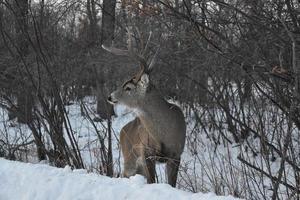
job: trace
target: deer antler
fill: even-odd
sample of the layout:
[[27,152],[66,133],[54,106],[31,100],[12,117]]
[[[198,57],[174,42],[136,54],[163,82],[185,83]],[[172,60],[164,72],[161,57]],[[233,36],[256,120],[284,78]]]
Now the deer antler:
[[103,49],[116,55],[127,56],[129,56],[129,51],[127,50],[120,49],[113,47],[108,47],[103,44],[102,47]]
[[159,50],[160,52],[160,46],[159,46],[156,51],[148,67],[147,71],[149,74],[152,70],[157,61]]
[[117,55],[132,57],[137,53],[135,51],[134,53],[133,45],[131,29],[130,28],[126,28],[128,37],[127,42],[127,49],[119,49],[111,46],[109,47],[105,46],[107,45],[102,44],[102,48],[109,52],[114,54]]
[[[150,32],[145,47],[141,36],[141,35],[138,29],[136,28],[140,42],[140,50],[135,50],[134,47],[135,46],[133,42],[133,38],[132,27],[128,27],[126,28],[128,37],[127,44],[127,49],[120,49],[113,47],[108,47],[102,44],[102,48],[107,51],[116,55],[127,56],[132,58],[140,63],[140,71],[135,75],[133,79],[135,82],[139,81],[144,72],[149,73],[150,73],[157,59],[159,48],[158,49],[151,60],[150,64],[148,64],[146,57],[149,47],[152,35],[152,32]],[[135,41],[136,45],[139,42]],[[137,37],[135,37],[136,41]]]

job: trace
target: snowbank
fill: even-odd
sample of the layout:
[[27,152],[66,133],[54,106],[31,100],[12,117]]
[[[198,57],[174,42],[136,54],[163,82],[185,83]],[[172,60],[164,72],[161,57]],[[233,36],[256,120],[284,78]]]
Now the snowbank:
[[99,199],[110,200],[131,199],[135,200],[140,199],[145,199],[153,200],[157,199],[180,200],[234,200],[235,198],[229,196],[225,197],[216,196],[211,193],[207,194],[197,193],[195,194],[183,191],[173,188],[166,184],[145,184],[144,178],[138,175],[129,179],[123,178],[111,178],[91,173],[87,174],[85,170],[72,170],[68,167],[61,169],[42,164],[34,164],[11,161],[0,158],[0,200],[94,200]]

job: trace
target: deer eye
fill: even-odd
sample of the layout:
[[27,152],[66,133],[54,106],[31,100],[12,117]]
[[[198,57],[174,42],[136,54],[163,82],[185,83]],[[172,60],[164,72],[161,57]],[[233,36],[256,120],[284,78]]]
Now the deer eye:
[[130,91],[132,89],[130,87],[126,86],[125,89],[125,91]]
[[134,84],[130,83],[128,83],[123,86],[123,90],[128,91],[130,91],[135,88]]

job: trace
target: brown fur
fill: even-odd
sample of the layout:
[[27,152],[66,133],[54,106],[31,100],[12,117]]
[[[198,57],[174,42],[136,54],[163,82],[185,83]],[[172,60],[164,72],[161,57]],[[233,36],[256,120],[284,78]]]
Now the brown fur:
[[155,183],[155,162],[167,162],[166,171],[168,178],[168,183],[174,187],[176,186],[177,175],[180,162],[180,157],[183,151],[185,140],[185,123],[183,115],[180,109],[176,106],[167,102],[153,89],[147,95],[148,99],[143,101],[141,105],[137,106],[141,109],[137,113],[137,117],[122,128],[120,135],[120,139],[121,147],[124,158],[124,176],[129,177],[136,174],[144,175],[147,179],[147,183]]
[[143,127],[141,123],[139,118],[135,118],[135,119],[127,124],[121,131],[120,135],[120,139],[121,147],[124,158],[124,176],[127,177],[137,174],[145,175],[149,184],[155,182],[155,159],[153,156],[157,155],[160,149],[159,145],[146,131]]

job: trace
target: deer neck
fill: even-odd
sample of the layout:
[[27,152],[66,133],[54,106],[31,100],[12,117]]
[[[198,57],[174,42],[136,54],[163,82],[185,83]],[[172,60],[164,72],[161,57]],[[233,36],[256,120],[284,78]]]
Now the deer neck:
[[149,97],[148,97],[147,101],[142,103],[139,107],[139,108],[135,109],[135,112],[137,116],[141,121],[141,122],[146,129],[149,133],[156,137],[159,137],[165,134],[166,127],[165,127],[168,122],[165,121],[170,113],[169,103],[161,96],[156,92]]

